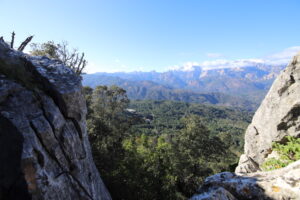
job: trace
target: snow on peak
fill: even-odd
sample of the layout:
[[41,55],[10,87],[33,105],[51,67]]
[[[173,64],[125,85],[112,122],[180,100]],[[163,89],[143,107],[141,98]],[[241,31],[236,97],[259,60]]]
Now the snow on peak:
[[199,63],[195,62],[186,62],[188,63],[184,63],[182,66],[178,66],[178,65],[170,67],[170,70],[173,71],[195,71],[193,70],[198,69],[200,68],[201,70],[201,65],[200,67]]

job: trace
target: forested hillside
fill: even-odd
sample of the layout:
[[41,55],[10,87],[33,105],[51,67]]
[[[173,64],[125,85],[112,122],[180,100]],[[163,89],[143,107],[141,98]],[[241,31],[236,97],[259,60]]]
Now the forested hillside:
[[192,115],[198,116],[201,121],[208,129],[213,136],[220,136],[230,138],[232,147],[234,147],[238,152],[242,152],[244,132],[251,120],[253,113],[242,109],[198,104],[191,104],[182,102],[166,101],[156,101],[147,100],[143,101],[132,101],[128,107],[134,110],[135,113],[143,117],[144,123],[139,124],[132,127],[135,132],[151,135],[172,134],[177,134],[184,126],[182,119],[187,116]]

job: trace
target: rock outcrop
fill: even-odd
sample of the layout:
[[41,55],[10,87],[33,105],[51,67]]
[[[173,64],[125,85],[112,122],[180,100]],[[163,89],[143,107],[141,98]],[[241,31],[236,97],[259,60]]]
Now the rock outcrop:
[[246,173],[260,171],[260,166],[271,152],[272,142],[277,142],[282,140],[286,136],[300,136],[300,54],[295,56],[292,61],[281,74],[277,77],[261,105],[254,115],[252,122],[248,127],[245,136],[244,155],[241,156],[239,164],[235,171],[239,173]]
[[272,152],[272,142],[282,142],[285,136],[289,136],[300,137],[300,54],[295,56],[290,64],[286,68],[277,78],[253,118],[252,122],[248,127],[246,131],[245,138],[244,154],[240,158],[239,164],[236,169],[236,173],[225,172],[208,177],[200,189],[198,194],[193,196],[191,200],[227,200],[268,199],[282,200],[289,199],[300,199],[300,161],[297,161],[284,168],[266,172],[261,171],[261,165]]
[[39,199],[72,200],[76,199],[99,200],[111,200],[110,195],[102,181],[93,161],[87,134],[85,117],[87,112],[84,98],[82,92],[81,79],[68,68],[64,66],[58,61],[51,60],[45,57],[33,57],[11,49],[4,41],[0,41],[0,199]]

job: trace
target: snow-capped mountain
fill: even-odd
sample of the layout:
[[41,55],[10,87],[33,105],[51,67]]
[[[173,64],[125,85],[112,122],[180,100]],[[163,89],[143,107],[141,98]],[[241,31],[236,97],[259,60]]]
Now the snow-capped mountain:
[[[194,93],[221,93],[232,96],[247,97],[247,99],[258,103],[264,96],[275,78],[286,65],[287,64],[271,64],[256,60],[245,60],[231,63],[230,67],[228,62],[219,66],[205,65],[201,66],[197,65],[184,66],[171,69],[165,72],[130,72],[102,73],[88,74],[83,76],[83,85],[94,87],[98,85],[117,85],[126,89],[132,98],[136,99],[141,98],[151,99],[151,92],[154,99],[159,99],[158,97],[154,97],[153,91],[159,92],[162,96],[167,92],[169,95],[164,96],[174,96],[174,94],[170,94],[171,91],[187,91]],[[168,99],[170,97],[164,97]]]

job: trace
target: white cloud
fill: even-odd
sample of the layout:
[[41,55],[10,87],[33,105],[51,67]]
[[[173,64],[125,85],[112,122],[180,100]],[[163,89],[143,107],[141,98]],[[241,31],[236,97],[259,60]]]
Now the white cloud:
[[266,60],[271,63],[284,64],[288,63],[292,58],[294,56],[298,53],[300,52],[300,46],[295,46],[287,48],[282,51],[265,57]]
[[232,68],[243,67],[247,66],[251,66],[265,63],[265,60],[261,59],[245,59],[231,60],[219,59],[217,60],[209,61],[205,61],[200,63],[196,62],[187,62],[180,66],[173,66],[168,69],[171,70],[189,71],[193,71],[196,68],[201,68],[205,70],[213,69]]
[[295,47],[291,47],[287,48],[280,52],[266,56],[261,58],[243,59],[230,60],[224,59],[220,59],[207,61],[199,62],[187,62],[180,66],[174,66],[169,68],[169,70],[176,70],[191,71],[195,69],[193,68],[200,67],[205,70],[214,69],[230,68],[234,68],[250,66],[262,64],[273,65],[283,65],[288,64],[288,63],[292,58],[294,56],[299,52],[300,52],[300,46],[293,46]]
[[260,59],[239,59],[237,60],[223,60],[205,61],[200,64],[200,66],[204,69],[209,69],[226,68],[232,68],[249,66],[253,65],[262,64],[264,63],[264,60]]
[[174,66],[169,67],[168,70],[172,70],[177,71],[177,70],[184,71],[193,71],[195,68],[200,67],[200,63],[194,62],[189,62],[185,63],[181,66],[176,65]]
[[[283,51],[259,58],[230,60],[228,59],[218,59],[200,62],[187,62],[181,65],[172,66],[167,68],[166,70],[173,70],[192,71],[197,68],[201,68],[205,70],[213,69],[230,68],[235,68],[240,67],[251,66],[260,64],[277,65],[284,65],[288,63],[292,58],[295,55],[300,51],[300,46],[295,46],[284,49]],[[145,71],[145,67],[130,67],[123,64],[121,62],[117,57],[110,66],[96,63],[97,62],[89,62],[86,68],[85,72],[89,73],[93,73],[101,71],[110,72],[117,72],[124,71],[122,72],[137,71],[135,70],[141,71]],[[206,53],[207,57],[214,58],[218,58],[222,57],[222,54],[216,53]]]

